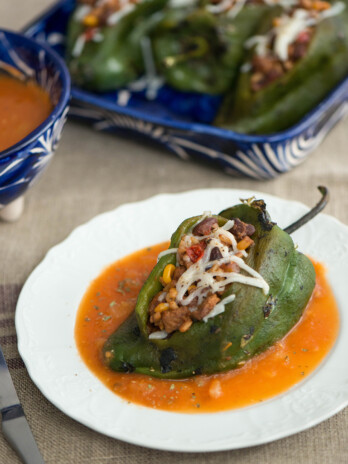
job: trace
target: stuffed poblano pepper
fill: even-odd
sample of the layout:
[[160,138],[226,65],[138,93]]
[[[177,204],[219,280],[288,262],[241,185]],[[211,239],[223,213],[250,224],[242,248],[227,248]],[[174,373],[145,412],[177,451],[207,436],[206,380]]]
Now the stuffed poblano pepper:
[[136,80],[144,71],[144,61],[141,46],[142,39],[148,37],[151,31],[159,20],[158,14],[169,0],[106,0],[102,2],[95,0],[79,0],[79,4],[70,19],[67,32],[67,59],[70,72],[75,83],[85,88],[97,91],[105,91],[114,90]]
[[312,293],[315,283],[314,267],[308,258],[296,250],[290,236],[269,219],[263,200],[246,202],[223,211],[217,217],[208,213],[185,220],[172,235],[170,248],[159,256],[159,260],[140,292],[134,313],[110,336],[103,348],[105,364],[115,371],[133,371],[161,378],[184,378],[199,374],[211,374],[238,368],[255,355],[263,351],[285,335],[300,318]]
[[222,94],[230,88],[237,74],[238,68],[244,54],[244,42],[251,35],[262,16],[270,7],[262,4],[255,4],[249,1],[240,11],[238,0],[229,2],[224,1],[198,0],[191,2],[170,2],[164,13],[163,18],[154,31],[152,36],[153,42],[153,49],[158,69],[168,84],[182,91],[191,91],[209,94]]
[[301,2],[296,6],[281,14],[275,10],[266,16],[257,33],[246,42],[246,47],[252,49],[241,68],[240,76],[235,90],[226,96],[215,123],[217,125],[240,132],[258,134],[275,132],[288,128],[299,120],[326,96],[328,92],[348,74],[348,13],[346,3],[341,1],[331,4],[325,1],[319,2],[309,0]]

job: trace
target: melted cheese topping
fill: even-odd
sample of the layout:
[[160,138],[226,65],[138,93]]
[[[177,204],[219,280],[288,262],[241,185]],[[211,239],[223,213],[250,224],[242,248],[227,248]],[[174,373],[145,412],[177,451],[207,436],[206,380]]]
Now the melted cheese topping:
[[[216,3],[211,2],[210,4],[208,3],[204,8],[208,11],[213,14],[221,14],[226,13],[230,17],[235,17],[242,9],[248,0],[220,0],[220,2]],[[198,0],[170,0],[169,7],[176,8],[180,8],[197,7],[199,4]]]
[[[344,2],[337,2],[330,8],[319,13],[314,16],[312,11],[299,8],[295,10],[292,15],[286,14],[282,15],[279,19],[279,25],[271,30],[267,35],[261,36],[254,36],[247,40],[245,44],[246,49],[256,46],[255,52],[259,56],[266,56],[271,48],[272,37],[274,37],[273,53],[281,60],[288,61],[288,46],[297,40],[298,35],[308,27],[316,26],[323,20],[330,17],[338,15],[346,8]],[[282,6],[285,1],[286,8],[290,7],[292,0],[284,0],[278,3]],[[273,0],[267,0],[267,3],[277,3]]]
[[227,16],[232,17],[236,17],[240,11],[241,11],[248,0],[221,0],[220,3],[209,4],[205,7],[210,13],[214,14],[218,14],[227,13]]
[[302,9],[297,9],[294,13],[292,17],[283,15],[280,19],[280,25],[275,28],[275,34],[274,51],[280,60],[285,61],[288,59],[288,49],[289,45],[295,41],[300,32],[304,30],[308,27],[310,19],[311,20],[309,11]]
[[233,18],[236,17],[243,8],[247,2],[249,0],[236,0],[236,1],[232,8],[231,8],[227,14],[228,16]]
[[250,37],[245,43],[245,48],[249,49],[255,46],[255,53],[259,56],[263,56],[267,55],[269,48],[269,40],[268,36],[267,36],[255,35],[257,36]]
[[158,261],[164,256],[170,254],[177,253],[178,249],[179,248],[171,248],[166,250],[165,250],[160,253],[159,254],[157,259]]
[[74,15],[74,19],[79,22],[80,22],[90,13],[92,9],[91,6],[87,5],[79,5],[76,9]]
[[149,335],[149,339],[165,339],[168,335],[168,333],[167,332],[163,330],[164,331],[158,331],[154,332]]
[[[131,3],[130,0],[119,0],[117,7],[118,9],[111,14],[107,19],[106,23],[109,25],[113,25],[117,23],[122,18],[133,11],[138,3],[140,3],[144,0],[136,0],[135,3]],[[84,18],[88,15],[92,13],[93,14],[94,9],[88,5],[81,5],[76,8],[74,15],[74,20],[82,22]],[[107,0],[101,0],[94,6],[98,8],[106,3],[108,3]]]
[[207,322],[208,319],[214,317],[219,314],[223,313],[225,309],[225,305],[229,304],[230,303],[235,300],[235,295],[231,294],[233,295],[230,295],[225,298],[217,304],[215,306],[209,314],[202,319],[204,320],[202,321]]
[[196,6],[198,2],[198,0],[170,0],[169,5],[169,7],[176,8],[188,7],[192,6]]
[[[121,19],[125,16],[132,12],[135,8],[136,4],[130,3],[128,3],[128,0],[124,0],[120,2],[120,9],[112,14],[111,14],[107,20],[107,24],[110,25],[115,25]],[[136,2],[140,4],[140,0]]]
[[[84,48],[87,41],[86,34],[84,33],[77,38],[72,51],[72,56],[75,57],[79,57],[81,54]],[[91,40],[94,42],[99,43],[103,41],[104,37],[99,30],[96,29]]]
[[[227,230],[233,227],[234,221],[228,221],[223,227],[219,227],[211,235],[200,237],[195,237],[195,239],[209,239],[208,244],[201,259],[191,265],[180,277],[176,285],[176,289],[178,293],[176,299],[177,304],[185,306],[190,305],[194,300],[198,303],[190,311],[194,311],[205,299],[207,292],[217,293],[224,291],[227,285],[236,282],[256,287],[261,288],[266,295],[269,291],[269,286],[260,274],[244,262],[240,255],[247,257],[247,252],[238,250],[237,246],[237,242],[233,234]],[[205,321],[211,317],[221,313],[225,310],[225,305],[232,301],[235,296],[231,295],[216,305],[213,309],[203,320]],[[224,272],[219,268],[215,271],[212,269],[215,264],[220,265],[229,263],[236,263],[244,273],[236,272]],[[220,260],[210,260],[211,253],[214,248],[218,248],[222,256]],[[191,241],[192,235],[188,235],[184,237],[184,243],[190,245]],[[186,296],[185,295],[188,290],[192,285],[196,286],[195,290]],[[221,236],[232,245],[228,246],[221,242]]]
[[291,9],[293,7],[298,4],[298,0],[263,0],[263,4],[264,3],[270,6],[275,6],[277,5],[281,7],[285,10]]
[[274,51],[278,58],[284,61],[288,60],[288,48],[290,44],[294,42],[300,33],[308,27],[315,26],[325,19],[340,14],[345,8],[345,4],[342,2],[338,2],[330,8],[319,13],[314,18],[310,11],[302,9],[297,9],[291,17],[285,15],[281,17],[279,26],[275,28],[275,34],[276,36],[274,46]]

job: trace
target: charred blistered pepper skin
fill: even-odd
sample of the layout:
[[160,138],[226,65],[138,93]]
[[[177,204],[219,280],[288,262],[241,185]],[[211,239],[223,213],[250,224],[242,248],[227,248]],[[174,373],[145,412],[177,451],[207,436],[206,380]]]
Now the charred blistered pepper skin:
[[[236,300],[226,305],[224,312],[203,322],[195,322],[187,332],[176,332],[166,339],[158,340],[149,340],[148,323],[148,310],[151,300],[162,288],[159,278],[167,264],[175,264],[176,254],[169,254],[162,257],[154,268],[139,295],[135,311],[106,342],[103,350],[105,363],[112,369],[118,371],[132,371],[162,378],[184,378],[199,374],[212,374],[238,368],[255,355],[263,351],[285,335],[300,318],[312,293],[315,283],[315,272],[310,260],[296,250],[290,236],[269,220],[263,201],[250,204],[242,204],[223,211],[216,217],[220,226],[224,225],[229,218],[238,218],[256,228],[252,237],[254,244],[249,251],[245,262],[262,275],[271,288],[266,296],[261,289],[238,283],[231,284],[224,293],[223,298],[233,293]],[[173,235],[170,247],[176,249],[183,234],[188,233],[203,217],[199,216],[185,220]]]

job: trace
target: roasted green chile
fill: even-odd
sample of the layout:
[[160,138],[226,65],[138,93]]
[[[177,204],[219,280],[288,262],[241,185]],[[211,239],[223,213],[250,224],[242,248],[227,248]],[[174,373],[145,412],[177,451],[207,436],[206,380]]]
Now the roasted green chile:
[[166,8],[163,18],[153,32],[153,49],[158,69],[168,84],[181,91],[190,91],[211,94],[221,94],[226,92],[233,84],[244,55],[244,42],[254,31],[258,22],[264,13],[269,7],[259,4],[246,5],[235,19],[223,14],[213,14],[203,8],[205,2],[200,2],[200,7],[188,8]]
[[[166,339],[158,340],[148,340],[148,308],[152,299],[162,288],[159,278],[167,264],[175,264],[176,256],[172,254],[163,256],[156,265],[140,292],[134,313],[110,336],[103,348],[105,364],[115,371],[132,371],[161,378],[184,378],[199,374],[212,374],[237,368],[252,357],[268,348],[287,333],[299,319],[312,293],[315,283],[315,272],[310,260],[296,250],[290,236],[269,220],[263,201],[255,201],[250,204],[241,204],[223,211],[216,217],[220,226],[224,225],[229,218],[238,218],[247,223],[253,224],[256,230],[252,237],[255,243],[248,253],[246,263],[262,275],[271,288],[267,296],[261,289],[237,283],[231,284],[224,293],[223,298],[232,293],[236,295],[235,300],[227,305],[224,312],[204,322],[195,322],[187,332],[176,332]],[[172,237],[170,247],[177,247],[183,234],[190,232],[195,224],[201,221],[202,215],[184,220]]]
[[[73,80],[76,84],[87,89],[98,91],[111,91],[126,85],[140,77],[144,72],[144,61],[141,46],[141,42],[144,37],[148,37],[160,18],[156,14],[162,10],[168,0],[145,0],[135,6],[134,10],[123,17],[113,26],[106,25],[98,29],[97,33],[100,39],[95,40],[88,38],[81,50],[76,53],[76,42],[88,31],[83,25],[76,11],[72,14],[68,25],[67,36],[67,50],[66,54],[70,72]],[[93,35],[93,31],[89,30],[87,34]]]
[[[265,134],[284,130],[297,122],[326,96],[348,73],[348,14],[346,6],[345,11],[337,16],[323,20],[318,25],[305,56],[296,63],[293,68],[281,77],[257,92],[252,90],[251,82],[252,72],[241,72],[236,87],[226,96],[215,121],[216,125],[242,133]],[[270,15],[266,16],[257,33],[262,35],[272,27],[272,19],[277,13],[276,9]],[[246,63],[250,62],[251,54],[246,59]]]

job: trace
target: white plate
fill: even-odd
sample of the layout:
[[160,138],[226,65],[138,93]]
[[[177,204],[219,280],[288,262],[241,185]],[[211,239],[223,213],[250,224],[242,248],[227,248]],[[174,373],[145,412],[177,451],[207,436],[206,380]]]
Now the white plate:
[[[151,409],[126,402],[106,388],[87,368],[80,358],[74,340],[75,315],[81,299],[90,283],[107,265],[135,250],[166,240],[184,218],[209,210],[217,212],[255,194],[251,191],[215,189],[194,191],[173,195],[160,195],[141,202],[125,205],[113,211],[98,216],[86,224],[77,228],[65,241],[50,250],[45,258],[28,279],[21,293],[17,306],[16,323],[20,353],[34,382],[46,397],[63,412],[85,425],[103,434],[142,446],[175,451],[215,451],[245,447],[264,443],[290,435],[315,425],[336,413],[348,404],[348,369],[347,365],[348,341],[347,322],[348,228],[330,216],[320,215],[293,235],[301,250],[327,265],[329,279],[339,306],[341,319],[340,334],[332,352],[313,374],[286,393],[260,404],[236,410],[210,414],[178,414]],[[304,205],[257,193],[256,197],[265,199],[272,217],[283,228],[309,210]]]

